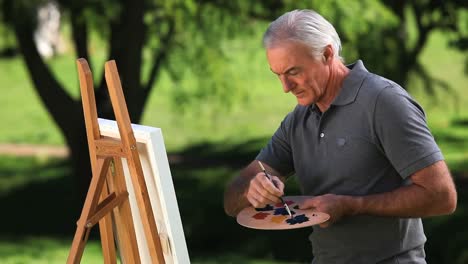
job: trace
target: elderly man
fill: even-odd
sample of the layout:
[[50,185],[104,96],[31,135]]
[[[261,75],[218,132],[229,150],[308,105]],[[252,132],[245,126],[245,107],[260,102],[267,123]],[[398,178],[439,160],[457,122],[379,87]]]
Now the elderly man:
[[[297,177],[303,195],[307,197],[300,208],[314,208],[331,216],[328,222],[315,227],[310,237],[314,256],[313,263],[426,263],[424,246],[426,240],[420,217],[449,214],[455,210],[457,201],[456,189],[440,150],[428,128],[423,110],[398,84],[368,71],[361,60],[346,66],[340,57],[341,42],[338,35],[332,25],[316,12],[309,10],[296,10],[283,15],[269,25],[263,40],[268,61],[272,72],[277,75],[286,93],[291,92],[297,99],[298,105],[285,118],[267,145],[252,162],[226,188],[224,203],[226,213],[234,217],[246,206],[262,207],[267,204],[276,203],[283,194],[284,180],[293,174]],[[257,160],[263,162],[273,177],[275,185],[265,177],[258,166]]]

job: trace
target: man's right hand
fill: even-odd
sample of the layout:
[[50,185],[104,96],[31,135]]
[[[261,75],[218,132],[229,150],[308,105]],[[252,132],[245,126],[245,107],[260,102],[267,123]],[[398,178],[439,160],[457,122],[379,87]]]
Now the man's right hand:
[[259,172],[251,180],[248,188],[245,195],[250,204],[256,208],[262,208],[269,204],[274,204],[280,202],[279,196],[280,197],[284,195],[284,183],[276,176],[271,176],[271,180],[267,178],[263,172]]
[[[245,168],[241,171],[240,175],[234,178],[227,186],[224,195],[224,207],[227,214],[231,216],[236,216],[242,209],[251,205],[257,208],[265,207],[268,204],[274,204],[280,201],[279,197],[283,196],[284,185],[283,181],[285,178],[278,176],[271,176],[271,178],[275,183],[266,177],[259,166],[258,160],[254,160]],[[267,164],[263,163],[266,171],[274,175],[279,175],[279,173]]]

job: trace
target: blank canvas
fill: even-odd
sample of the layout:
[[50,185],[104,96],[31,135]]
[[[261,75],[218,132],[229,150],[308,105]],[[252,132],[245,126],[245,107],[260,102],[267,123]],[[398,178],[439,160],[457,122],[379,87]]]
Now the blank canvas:
[[[166,263],[190,263],[187,247],[173,183],[161,129],[153,127],[132,124],[132,128],[137,142],[137,146],[153,212],[156,222]],[[149,252],[136,199],[127,164],[126,159],[122,159],[126,183],[129,194],[130,207],[131,207],[140,257],[142,263],[150,263],[151,258]],[[111,138],[120,139],[118,127],[115,121],[99,118],[98,121],[101,135]]]

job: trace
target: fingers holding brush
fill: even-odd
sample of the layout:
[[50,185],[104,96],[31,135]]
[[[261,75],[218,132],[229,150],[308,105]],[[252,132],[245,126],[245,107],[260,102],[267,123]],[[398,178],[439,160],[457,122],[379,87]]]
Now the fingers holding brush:
[[[250,203],[255,207],[263,207],[267,204],[272,204],[280,202],[279,196],[280,198],[283,194],[282,190],[276,187],[269,179],[264,176],[263,172],[257,174],[250,182],[250,184],[246,194],[246,196]],[[284,185],[281,182],[281,185],[284,189]]]
[[[278,191],[282,194],[277,193],[277,195],[281,196],[285,194],[283,193],[284,189],[284,183],[277,176],[273,176],[268,173],[263,165],[259,160],[258,163],[261,169],[262,169],[263,175],[264,176],[272,183],[275,188],[273,189],[269,188],[274,192],[276,191],[274,189],[280,190]],[[266,183],[263,187],[268,188],[272,186]]]
[[279,197],[280,200],[283,204],[285,209],[290,217],[292,218],[292,214],[287,203],[286,204],[282,198],[280,197],[284,195],[283,189],[284,191],[284,184],[283,182],[279,180],[279,178],[269,175],[265,168],[261,162],[262,161],[258,161],[258,163],[263,172],[264,176],[270,181],[275,188],[281,192],[280,196]]
[[276,188],[279,192],[280,193],[276,193],[277,195],[282,196],[284,195],[284,190],[285,186],[283,182],[284,181],[281,181],[279,177],[270,175],[270,178],[272,183]]

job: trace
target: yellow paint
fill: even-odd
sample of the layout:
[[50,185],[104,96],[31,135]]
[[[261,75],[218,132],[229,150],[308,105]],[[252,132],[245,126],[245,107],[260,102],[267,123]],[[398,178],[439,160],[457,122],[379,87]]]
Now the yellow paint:
[[287,217],[288,216],[281,215],[277,215],[279,216],[274,216],[271,218],[271,222],[273,222],[279,224],[283,222]]

